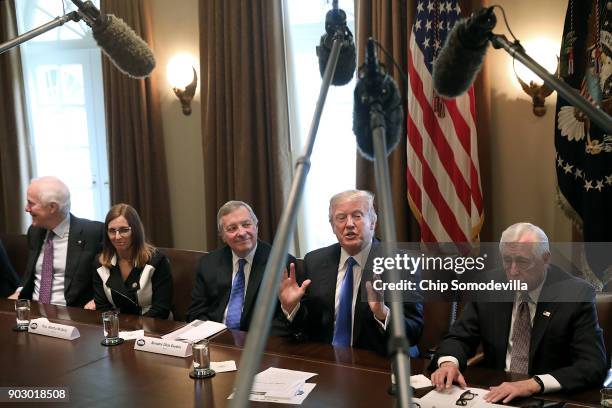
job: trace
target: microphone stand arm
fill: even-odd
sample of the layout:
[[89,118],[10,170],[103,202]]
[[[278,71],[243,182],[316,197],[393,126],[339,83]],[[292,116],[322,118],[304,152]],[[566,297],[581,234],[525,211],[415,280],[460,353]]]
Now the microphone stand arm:
[[0,54],[1,54],[33,38],[45,33],[70,21],[78,22],[81,18],[78,12],[74,11],[65,15],[57,17],[53,20],[45,24],[31,30],[4,43],[0,44]]
[[298,206],[301,201],[307,177],[311,164],[310,160],[328,90],[336,68],[340,53],[343,40],[341,33],[337,33],[334,37],[329,59],[323,75],[320,91],[308,136],[303,153],[296,162],[296,169],[287,203],[282,213],[278,226],[269,258],[263,276],[254,314],[248,335],[234,386],[236,390],[230,407],[248,407],[253,380],[260,363],[269,332],[272,318],[278,296],[281,275],[286,265],[286,256],[289,246],[289,241],[295,230]]
[[503,49],[514,58],[518,60],[543,80],[545,84],[554,90],[572,105],[582,111],[595,123],[608,134],[612,134],[612,118],[602,110],[588,102],[579,92],[560,79],[551,74],[528,55],[518,41],[514,42],[510,42],[505,36],[491,33],[489,39],[494,49]]
[[[390,178],[387,158],[386,133],[386,127],[383,109],[379,101],[375,101],[370,106],[370,126],[372,133],[375,157],[374,165],[376,186],[378,192],[377,197],[384,249],[383,254],[387,257],[393,257],[397,251],[395,219],[391,193]],[[392,366],[396,378],[398,401],[398,407],[412,407],[412,389],[410,385],[410,362],[409,353],[410,345],[406,335],[404,319],[403,302],[402,295],[397,291],[393,290],[389,292],[390,304],[390,330],[391,336],[389,344],[389,350],[394,359]],[[388,282],[400,282],[400,276],[396,268],[391,268],[385,272]]]

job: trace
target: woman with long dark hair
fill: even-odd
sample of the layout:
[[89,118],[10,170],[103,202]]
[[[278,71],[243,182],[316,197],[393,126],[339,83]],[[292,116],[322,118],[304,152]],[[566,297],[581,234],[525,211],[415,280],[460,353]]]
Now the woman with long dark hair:
[[172,305],[173,285],[169,262],[166,256],[146,242],[144,228],[136,210],[128,204],[121,203],[113,206],[109,211],[105,220],[105,231],[102,248],[94,278],[94,298],[97,310],[119,309],[121,313],[135,314],[164,319],[168,318]]

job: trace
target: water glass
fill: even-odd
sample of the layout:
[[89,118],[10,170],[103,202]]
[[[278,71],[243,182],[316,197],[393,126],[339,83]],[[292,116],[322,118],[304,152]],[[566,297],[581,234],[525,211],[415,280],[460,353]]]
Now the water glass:
[[104,338],[101,343],[102,345],[107,346],[112,346],[117,345],[123,343],[123,339],[119,337],[119,330],[118,311],[108,311],[103,313],[102,314],[103,326],[104,334]]
[[210,367],[210,354],[209,341],[205,339],[199,342],[192,345],[193,366],[193,370],[189,373],[192,378],[205,378],[214,376],[215,372]]
[[16,320],[16,325],[15,330],[20,331],[27,331],[30,321],[30,301],[26,299],[19,299],[15,302]]

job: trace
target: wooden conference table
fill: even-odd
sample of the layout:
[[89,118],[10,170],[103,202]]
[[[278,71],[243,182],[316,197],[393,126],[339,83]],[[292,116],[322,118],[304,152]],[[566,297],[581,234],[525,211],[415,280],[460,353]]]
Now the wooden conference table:
[[[0,373],[0,387],[69,387],[70,403],[45,403],[44,406],[75,406],[106,407],[140,406],[221,407],[228,405],[227,397],[232,391],[236,372],[220,373],[210,379],[193,381],[188,375],[191,359],[135,351],[133,340],[114,347],[104,347],[99,344],[102,338],[101,313],[79,309],[32,303],[31,318],[46,317],[51,321],[77,326],[81,338],[71,341],[10,330],[15,324],[14,300],[0,299],[0,359],[2,366]],[[299,343],[285,338],[269,338],[260,368],[276,367],[318,373],[309,381],[318,384],[302,405],[316,407],[392,407],[396,399],[386,394],[390,383],[389,363],[386,359],[368,351],[355,349],[335,349],[329,345],[316,343]],[[213,361],[235,360],[239,369],[246,333],[235,331],[224,331],[211,339],[210,353]],[[146,335],[157,337],[181,327],[186,323],[124,315],[120,315],[120,330],[144,329]],[[484,387],[510,379],[506,373],[479,368],[469,368],[466,373],[467,382],[473,386]],[[566,407],[599,406],[599,390],[592,390],[580,394],[570,395],[547,395],[546,399],[570,401]],[[428,360],[412,359],[412,374],[424,373]],[[19,407],[41,405],[30,403],[18,403]]]

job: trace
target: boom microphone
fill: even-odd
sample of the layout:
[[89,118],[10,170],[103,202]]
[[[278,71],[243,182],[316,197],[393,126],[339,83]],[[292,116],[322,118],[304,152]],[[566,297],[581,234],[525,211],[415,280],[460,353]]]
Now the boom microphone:
[[489,36],[497,21],[493,11],[494,7],[480,9],[467,19],[460,20],[449,33],[445,43],[433,65],[433,87],[439,95],[449,98],[454,98],[466,92],[473,82],[482,65],[489,41]]
[[93,36],[96,42],[119,70],[134,78],[142,78],[150,75],[155,66],[155,58],[145,41],[136,34],[122,19],[110,14],[102,15],[91,1],[71,0],[78,8],[78,12],[81,17],[92,29]]
[[374,50],[374,40],[369,37],[366,52],[366,60],[359,70],[359,79],[355,88],[354,95],[353,130],[356,136],[358,149],[362,156],[370,161],[374,161],[374,151],[370,118],[371,109],[378,109],[382,111],[385,123],[387,155],[396,147],[399,142],[403,120],[403,113],[399,89],[392,77],[388,75],[380,65]]
[[338,34],[342,39],[342,44],[336,68],[331,83],[337,86],[345,85],[351,81],[356,68],[356,50],[352,34],[346,23],[346,13],[342,10],[338,8],[338,1],[334,0],[332,10],[327,11],[325,25],[326,33],[321,37],[320,44],[316,48],[318,58],[320,74],[323,76],[330,54],[334,39]]

